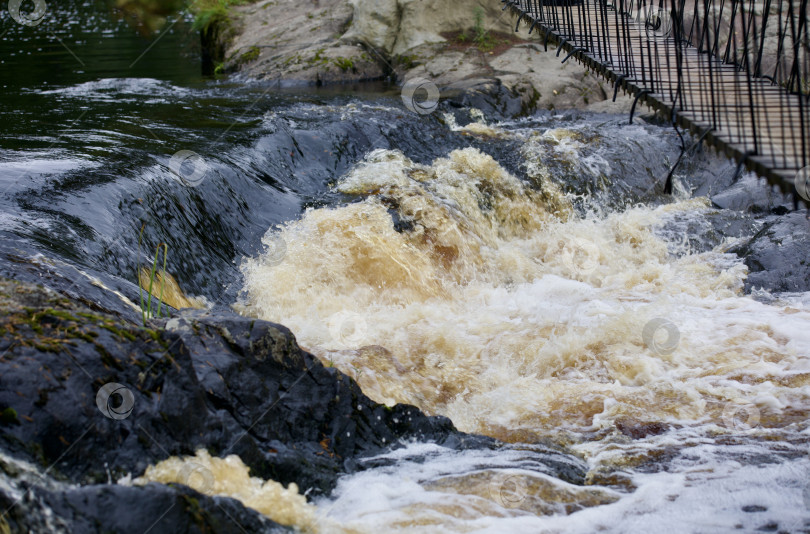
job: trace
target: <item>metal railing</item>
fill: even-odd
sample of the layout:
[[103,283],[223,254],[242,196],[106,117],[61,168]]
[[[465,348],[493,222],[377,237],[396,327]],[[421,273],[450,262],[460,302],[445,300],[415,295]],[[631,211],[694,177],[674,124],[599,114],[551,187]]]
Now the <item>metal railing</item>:
[[529,31],[539,31],[547,48],[549,40],[558,44],[558,55],[565,50],[565,61],[572,56],[615,83],[613,99],[620,87],[635,96],[631,118],[639,99],[668,114],[673,122],[687,128],[785,191],[807,200],[807,188],[797,190],[798,176],[808,174],[810,163],[810,29],[808,25],[808,0],[501,0],[519,16],[516,32],[522,22],[530,25]]

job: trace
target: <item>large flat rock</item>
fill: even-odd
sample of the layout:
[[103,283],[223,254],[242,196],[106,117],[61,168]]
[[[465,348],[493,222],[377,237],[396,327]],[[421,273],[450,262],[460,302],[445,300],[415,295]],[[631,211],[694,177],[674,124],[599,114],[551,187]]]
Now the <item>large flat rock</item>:
[[[572,60],[563,65],[554,47],[544,52],[537,33],[528,36],[525,23],[518,33],[514,32],[514,18],[509,10],[502,11],[499,3],[482,3],[477,0],[462,0],[451,3],[438,3],[425,0],[313,0],[302,2],[287,0],[265,0],[233,9],[233,38],[226,49],[226,71],[238,71],[247,77],[272,81],[282,86],[338,84],[377,80],[387,80],[402,83],[413,78],[424,78],[442,89],[459,87],[466,80],[489,79],[497,91],[488,97],[502,102],[506,98],[513,100],[513,104],[489,106],[513,111],[517,114],[529,114],[539,109],[557,110],[594,107],[598,111],[627,112],[631,101],[623,95],[618,104],[602,104],[611,92],[606,83]],[[475,42],[476,26],[492,37],[489,46]],[[481,84],[468,84],[479,92]]]

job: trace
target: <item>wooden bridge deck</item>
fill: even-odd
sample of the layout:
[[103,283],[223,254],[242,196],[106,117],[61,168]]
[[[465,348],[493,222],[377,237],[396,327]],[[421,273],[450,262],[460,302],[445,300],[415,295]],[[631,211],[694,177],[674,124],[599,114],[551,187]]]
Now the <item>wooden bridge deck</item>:
[[[645,0],[618,0],[618,4],[597,0],[502,0],[525,24],[559,47],[558,52],[570,55],[630,93],[668,116],[759,174],[786,193],[796,194],[794,179],[800,170],[810,165],[810,78],[807,18],[807,0],[780,0],[778,14],[768,0],[765,7],[750,0],[726,0],[725,5],[718,0],[693,0],[688,6],[684,0],[662,0],[656,5],[645,4]],[[774,68],[774,76],[763,75],[765,63]],[[783,8],[783,3],[799,3],[794,9]]]

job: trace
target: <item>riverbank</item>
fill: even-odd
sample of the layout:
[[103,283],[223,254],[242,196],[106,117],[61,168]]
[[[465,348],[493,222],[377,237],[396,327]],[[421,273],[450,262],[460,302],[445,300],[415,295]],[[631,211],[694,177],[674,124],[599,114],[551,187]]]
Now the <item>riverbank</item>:
[[562,64],[553,45],[546,52],[536,33],[529,37],[525,24],[517,34],[509,11],[501,11],[500,4],[467,0],[450,4],[439,4],[418,0],[318,0],[308,2],[264,0],[246,5],[232,6],[219,43],[223,50],[220,70],[253,79],[271,81],[283,87],[358,83],[377,80],[388,80],[399,83],[416,78],[423,78],[437,85],[444,96],[462,101],[471,97],[483,98],[494,108],[509,116],[528,115],[538,110],[588,109],[592,111],[629,112],[630,99],[622,95],[614,102],[609,101],[613,91],[606,82],[572,60]]

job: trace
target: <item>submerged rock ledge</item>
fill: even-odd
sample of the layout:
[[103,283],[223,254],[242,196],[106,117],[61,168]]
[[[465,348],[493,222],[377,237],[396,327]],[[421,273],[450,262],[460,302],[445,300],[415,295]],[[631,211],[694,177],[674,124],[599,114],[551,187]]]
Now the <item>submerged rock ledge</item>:
[[[239,455],[254,476],[296,485],[309,497],[330,493],[340,474],[363,468],[357,460],[410,440],[429,441],[453,448],[498,447],[496,440],[457,432],[448,418],[427,416],[411,405],[388,407],[370,401],[352,379],[300,349],[292,333],[283,326],[227,313],[213,315],[191,310],[178,311],[171,319],[154,321],[148,328],[88,308],[55,292],[25,283],[0,279],[0,506],[8,511],[0,522],[0,532],[55,531],[94,532],[112,528],[118,532],[143,532],[169,507],[173,510],[154,532],[196,531],[190,526],[211,532],[237,532],[225,514],[256,532],[271,531],[279,526],[230,498],[204,496],[185,487],[150,484],[142,488],[115,484],[114,480],[142,474],[148,466],[174,455],[192,455],[201,448],[216,456]],[[562,460],[556,468],[562,478],[582,484],[585,472]]]

